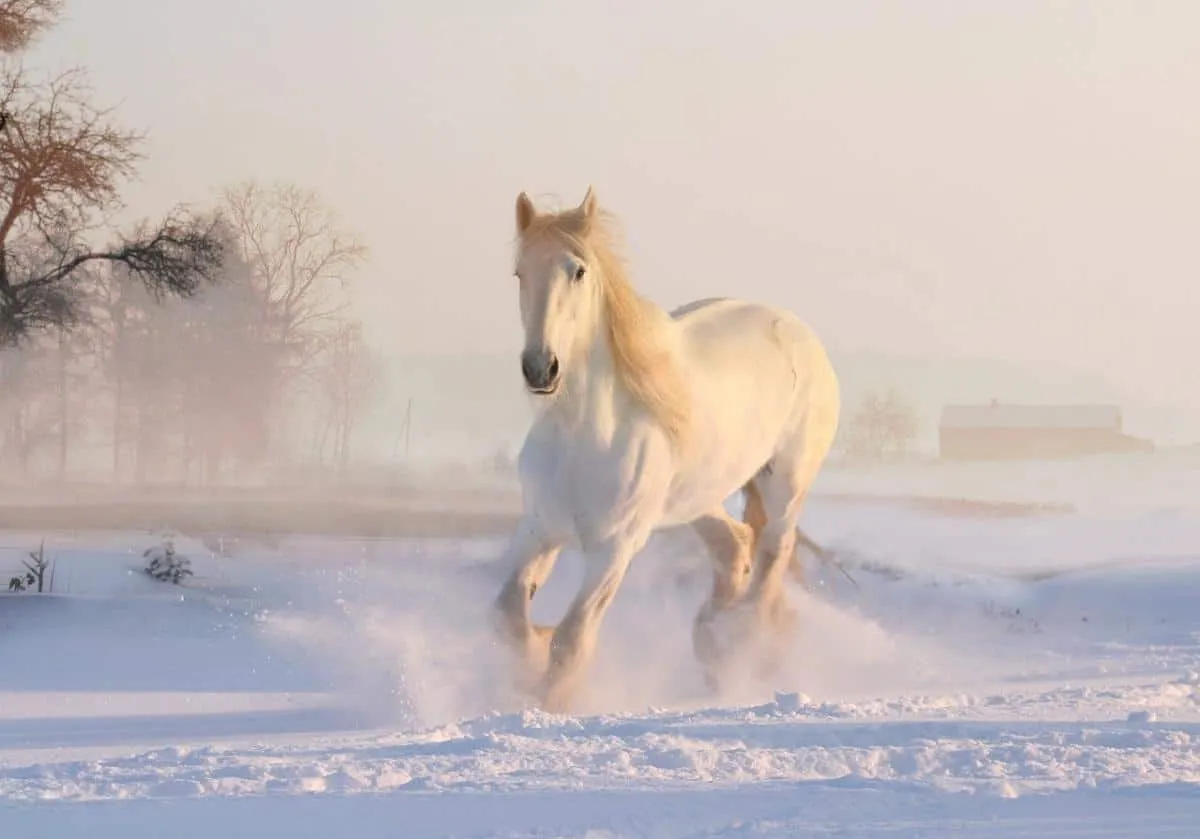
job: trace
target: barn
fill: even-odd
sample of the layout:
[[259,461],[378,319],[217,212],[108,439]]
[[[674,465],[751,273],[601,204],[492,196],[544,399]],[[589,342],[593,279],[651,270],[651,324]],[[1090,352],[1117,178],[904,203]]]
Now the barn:
[[948,405],[944,407],[939,427],[940,458],[948,460],[1022,460],[1070,458],[1109,453],[1144,452],[1153,448],[1150,443],[1123,433],[1121,409],[1110,405],[1030,405],[1002,404],[994,401],[987,405]]

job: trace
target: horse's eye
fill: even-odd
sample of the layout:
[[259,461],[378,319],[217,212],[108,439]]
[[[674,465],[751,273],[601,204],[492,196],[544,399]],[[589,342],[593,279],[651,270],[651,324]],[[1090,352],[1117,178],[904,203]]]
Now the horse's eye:
[[577,268],[574,275],[574,279],[577,281],[582,280],[585,274],[586,270],[585,266],[580,265]]

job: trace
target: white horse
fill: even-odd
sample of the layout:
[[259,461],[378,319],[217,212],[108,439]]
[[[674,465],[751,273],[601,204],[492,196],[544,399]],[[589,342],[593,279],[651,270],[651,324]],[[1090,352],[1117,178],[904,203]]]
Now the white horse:
[[[741,639],[782,637],[795,619],[784,590],[802,504],[834,440],[840,412],[839,384],[822,344],[804,323],[785,310],[734,299],[697,300],[668,314],[635,292],[617,255],[610,221],[590,188],[579,207],[556,213],[539,213],[524,191],[516,201],[517,242],[515,267],[525,339],[520,368],[539,409],[518,459],[524,510],[509,549],[513,569],[493,605],[497,629],[519,661],[518,683],[547,711],[568,710],[594,646],[601,621],[632,560],[656,529],[690,524],[704,541],[715,565],[713,591],[694,619],[693,648],[713,684],[729,654],[718,641],[714,620],[739,605]],[[585,558],[584,582],[557,627],[533,625],[530,619],[531,599],[550,574],[560,551],[569,544],[580,548]],[[730,516],[722,503],[741,488],[747,499],[742,521]]]

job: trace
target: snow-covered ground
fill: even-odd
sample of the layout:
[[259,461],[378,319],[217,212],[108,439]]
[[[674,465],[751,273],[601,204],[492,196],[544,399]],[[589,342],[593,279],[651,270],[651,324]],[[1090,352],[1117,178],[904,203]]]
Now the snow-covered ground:
[[[1074,502],[1078,513],[970,517],[882,502],[814,499],[803,518],[806,532],[832,551],[849,575],[808,557],[808,588],[795,590],[804,621],[789,665],[777,682],[741,685],[727,696],[706,696],[690,652],[690,620],[708,585],[707,570],[689,533],[657,536],[632,570],[606,621],[584,708],[567,718],[520,710],[508,695],[483,616],[505,570],[496,564],[503,538],[355,540],[296,536],[269,544],[240,540],[228,556],[214,556],[198,538],[176,539],[197,573],[180,588],[148,579],[141,552],[158,538],[145,532],[51,533],[46,550],[57,560],[54,595],[0,594],[0,836],[27,837],[462,837],[1069,836],[1200,836],[1200,506],[1195,471],[1176,469],[1162,487],[1140,473],[1123,491],[1110,463],[1107,501],[1099,505],[1097,474],[1025,485],[1010,498]],[[534,605],[540,620],[558,616],[579,577],[577,557],[568,553]],[[45,533],[0,532],[0,572],[11,573]],[[915,494],[930,484],[927,474],[891,483]],[[842,474],[825,481],[831,490],[864,490]],[[976,484],[974,495],[998,500],[1002,491]]]

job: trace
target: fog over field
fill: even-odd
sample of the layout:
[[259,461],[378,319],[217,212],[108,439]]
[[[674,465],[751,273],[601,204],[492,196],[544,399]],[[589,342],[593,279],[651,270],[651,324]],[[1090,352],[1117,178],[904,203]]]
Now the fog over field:
[[487,446],[516,446],[527,418],[516,359],[521,340],[511,273],[512,203],[518,191],[575,205],[589,183],[624,224],[634,281],[667,308],[708,295],[737,294],[786,306],[811,322],[842,361],[850,392],[893,386],[920,402],[927,441],[946,401],[1101,401],[1121,404],[1135,430],[1173,442],[1195,442],[1200,403],[1192,369],[1200,344],[1192,324],[1198,266],[1189,226],[1197,211],[1200,117],[1190,105],[1200,74],[1190,37],[1200,12],[1189,3],[913,4],[661,3],[567,7],[541,2],[407,8],[366,0],[334,16],[321,4],[222,0],[194,7],[121,0],[109,4],[65,3],[63,19],[20,58],[35,73],[82,65],[100,106],[118,105],[119,125],[147,134],[135,178],[121,184],[122,219],[158,216],[180,201],[207,206],[229,184],[282,180],[312,190],[369,251],[353,266],[349,304],[386,371],[355,448],[390,460],[409,397],[417,440],[446,454],[487,432],[477,417],[499,416]]

